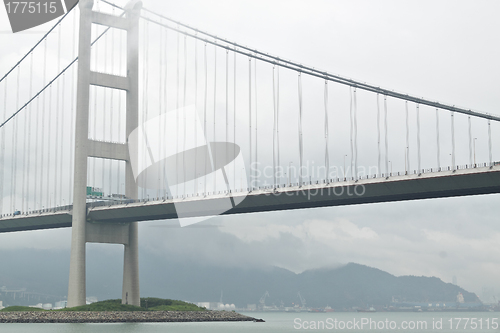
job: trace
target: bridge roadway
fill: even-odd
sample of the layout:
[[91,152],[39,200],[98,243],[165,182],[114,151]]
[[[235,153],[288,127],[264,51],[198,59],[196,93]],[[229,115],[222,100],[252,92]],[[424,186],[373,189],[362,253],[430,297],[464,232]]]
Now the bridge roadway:
[[[312,184],[300,187],[292,186],[278,189],[274,193],[271,188],[255,190],[250,193],[246,192],[233,193],[234,200],[245,198],[240,204],[225,212],[221,215],[313,208],[374,203],[438,198],[500,193],[500,164],[492,167],[482,167],[417,174],[397,175],[386,178],[374,178],[333,182],[329,184]],[[88,204],[88,221],[98,223],[125,223],[129,222],[161,220],[177,218],[176,207],[190,213],[184,216],[196,217],[217,215],[219,211],[213,210],[228,203],[228,193],[219,195],[197,196],[181,199],[155,200],[126,203],[111,203]],[[0,233],[44,229],[71,227],[72,213],[72,205],[53,209],[14,216],[5,216],[0,219]]]

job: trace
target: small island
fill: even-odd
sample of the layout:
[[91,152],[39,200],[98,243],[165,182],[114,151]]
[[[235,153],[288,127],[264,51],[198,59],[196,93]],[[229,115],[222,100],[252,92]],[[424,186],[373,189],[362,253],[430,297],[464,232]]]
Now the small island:
[[175,300],[155,298],[141,298],[141,306],[126,305],[121,303],[121,300],[108,300],[94,303],[87,305],[56,310],[46,310],[23,306],[11,306],[0,310],[0,323],[128,323],[151,322],[197,322],[220,321],[262,321],[231,311],[210,311],[190,303]]

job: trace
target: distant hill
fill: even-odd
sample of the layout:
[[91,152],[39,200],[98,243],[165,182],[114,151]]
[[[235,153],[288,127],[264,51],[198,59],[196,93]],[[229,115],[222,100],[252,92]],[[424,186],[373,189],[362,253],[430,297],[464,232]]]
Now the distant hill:
[[[389,305],[393,296],[403,301],[442,302],[455,302],[457,293],[462,292],[466,302],[478,301],[478,297],[473,293],[468,292],[457,286],[443,281],[435,277],[402,276],[398,277],[378,269],[353,263],[336,268],[309,270],[299,274],[276,267],[246,269],[242,268],[205,266],[187,262],[178,262],[171,258],[150,253],[146,255],[142,254],[140,260],[141,296],[161,297],[196,302],[207,301],[218,302],[223,291],[223,303],[233,303],[238,307],[244,307],[248,304],[258,304],[261,296],[268,290],[270,297],[266,299],[266,305],[280,305],[282,300],[285,306],[299,303],[298,291],[306,300],[307,306],[316,307],[330,306],[337,309],[354,307],[379,306]],[[0,292],[0,300],[6,305],[24,305],[57,301],[63,299],[67,292],[69,264],[69,254],[64,251],[18,250],[20,251],[2,251],[0,258],[0,287],[5,286],[9,289],[27,288],[29,292],[60,296],[56,299],[31,295],[29,300],[17,292],[15,301],[12,293]],[[101,253],[97,255],[90,253],[89,263],[87,269],[87,295],[96,297],[100,300],[121,297],[122,257],[112,253]]]
[[[423,277],[407,276],[397,277],[381,270],[354,263],[350,263],[339,268],[311,270],[298,274],[279,268],[273,268],[258,270],[250,270],[219,268],[198,268],[194,274],[188,269],[164,278],[163,289],[166,294],[193,301],[200,300],[218,301],[222,289],[225,301],[241,306],[248,304],[257,304],[264,292],[268,291],[270,296],[266,301],[267,306],[273,304],[280,306],[282,300],[286,307],[299,303],[298,291],[306,301],[308,307],[323,307],[327,305],[338,309],[349,308],[354,306],[363,307],[374,305],[382,306],[390,304],[393,296],[401,300],[431,302],[454,302],[458,293],[462,292],[466,302],[480,301],[474,293],[468,292],[457,286],[443,281],[434,277]],[[192,287],[185,289],[178,289],[184,279],[190,283]],[[161,281],[157,280],[146,285],[161,286]]]
[[397,277],[381,270],[358,264],[350,263],[336,269],[306,271],[297,276],[300,282],[299,288],[303,297],[312,301],[311,306],[323,306],[327,304],[335,308],[340,308],[356,306],[363,307],[374,305],[389,305],[393,296],[403,301],[437,302],[454,302],[458,293],[462,291],[465,301],[470,302],[480,301],[474,293],[468,292],[457,286],[450,283],[445,283],[437,277],[427,277],[405,276]]

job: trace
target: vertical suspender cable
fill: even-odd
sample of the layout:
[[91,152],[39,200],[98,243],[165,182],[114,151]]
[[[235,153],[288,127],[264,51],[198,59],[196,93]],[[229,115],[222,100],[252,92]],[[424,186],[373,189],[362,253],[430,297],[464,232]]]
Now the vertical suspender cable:
[[[40,121],[39,123],[40,105],[40,96],[38,96],[37,99],[35,125],[36,123],[35,130],[35,143],[34,166],[34,181],[33,202],[34,210],[38,209],[37,201],[38,181],[38,175],[37,171],[39,167],[38,164],[38,139],[39,127]],[[72,146],[71,143],[70,146]]]
[[[114,89],[111,89],[110,104],[110,126],[111,130],[110,134],[111,138],[111,142],[115,142],[119,142],[119,138],[115,141],[114,141],[113,130],[114,124],[113,120],[114,106]],[[114,53],[115,47],[115,32],[113,28],[111,36],[112,41],[111,42],[111,58],[112,60],[111,71],[114,75],[115,61]],[[109,177],[109,181],[110,185],[109,186],[110,190],[109,194],[111,195],[113,193],[112,184],[112,177],[113,165],[116,164],[118,168],[114,170],[118,171],[119,168],[119,163],[115,163],[115,160],[110,160]],[[115,9],[113,6],[113,16],[115,13]],[[116,193],[119,194],[118,190]],[[120,134],[118,131],[118,136]],[[117,184],[118,189],[118,183]],[[161,71],[161,66],[160,69]],[[118,97],[119,99],[119,94]],[[161,107],[161,102],[160,105]]]
[[[30,187],[31,181],[30,183],[31,173],[30,167],[31,157],[31,126],[32,122],[31,117],[28,122],[27,135],[27,145],[27,149],[25,148],[26,153],[27,151],[27,159],[26,172],[27,176],[26,189],[26,198],[28,206],[28,211],[30,207]],[[33,53],[31,53],[30,58],[30,80],[29,95],[31,98],[32,94],[33,70]],[[30,102],[29,109],[29,115],[33,114],[32,113],[32,105]],[[28,118],[28,116],[25,117]],[[24,178],[23,181],[24,184]]]
[[[194,139],[196,148],[198,144],[198,138],[197,140],[198,133],[198,129],[196,116],[198,113],[198,61],[197,57],[198,51],[198,39],[194,39],[195,47],[195,52],[194,56],[195,68],[194,90],[195,102],[195,119],[193,123],[194,127]],[[197,184],[198,186],[197,169],[197,161],[198,149],[196,149],[195,154],[195,159],[194,163],[195,167],[194,172],[194,194],[197,195],[198,193],[198,189]]]
[[[168,63],[169,63],[167,59],[165,59],[164,64],[165,62],[164,77],[164,86],[163,84],[164,91],[163,93],[165,109],[164,113],[168,111],[167,87],[168,69]],[[165,29],[165,35],[164,50],[161,56],[166,56],[168,53],[168,31],[169,30]],[[164,196],[168,199],[168,192],[166,182],[166,167],[164,166],[163,176],[164,181],[163,185],[165,188],[164,192]],[[166,132],[167,128],[167,118],[165,115],[164,120],[164,125],[163,127]],[[165,142],[165,147],[164,145],[165,152],[167,149],[167,145],[169,144]],[[167,156],[166,152],[164,156]]]
[[249,111],[249,157],[250,173],[249,177],[250,183],[248,186],[250,191],[254,190],[253,189],[253,180],[252,147],[252,95],[252,82],[251,59],[249,56]]
[[[228,101],[229,95],[229,86],[228,88],[229,80],[229,50],[226,49],[226,54],[225,63],[226,67],[225,69],[226,73],[225,84],[225,120],[226,124],[225,143],[225,157],[227,160],[228,153],[227,149],[227,145],[229,138],[228,136],[229,132],[228,115],[229,109],[229,99]],[[227,178],[226,181],[228,181]]]
[[[56,180],[59,176],[59,200],[58,205],[62,205],[63,196],[62,192],[63,174],[63,166],[64,154],[63,150],[64,134],[64,126],[65,128],[64,119],[64,99],[65,93],[64,95],[65,89],[65,73],[63,73],[62,78],[62,83],[61,92],[58,87],[58,102],[57,111],[59,114],[59,101],[61,104],[60,110],[61,116],[61,120],[60,122],[61,126],[60,130],[61,134],[60,146],[59,175],[57,171],[58,170],[57,165],[57,159],[55,159],[56,163]],[[59,131],[59,128],[56,127],[56,135]],[[58,71],[60,71],[60,65],[58,65]],[[56,140],[56,146],[60,142]],[[61,34],[61,27],[58,32]],[[57,187],[54,192],[57,193]],[[55,205],[56,203],[56,194],[55,197]],[[61,58],[58,56],[59,60]],[[57,182],[54,183],[57,185]]]
[[420,109],[419,104],[416,105],[417,125],[417,143],[418,163],[418,173],[421,173],[422,170],[421,165],[421,150],[420,131]]
[[[26,150],[26,146],[25,148],[26,140],[26,120],[27,116],[25,112],[24,115],[24,127],[23,125],[20,120],[15,124],[21,123],[21,129],[19,134],[17,130],[17,125],[16,126],[16,133],[17,139],[18,141],[20,137],[23,138],[23,148],[22,159],[23,157],[21,168],[20,168],[22,172],[21,183],[21,207],[20,211],[24,213],[24,183],[25,181],[24,176],[25,172]],[[16,106],[16,110],[20,110],[17,108]]]
[[[12,211],[16,211],[16,193],[17,187],[16,189],[17,175],[17,154],[18,148],[17,150],[18,134],[18,119],[15,119],[14,123],[13,138],[13,155],[14,155],[13,159],[11,176],[13,180],[12,183],[13,188],[11,190]],[[17,75],[16,98],[16,110],[18,110],[19,101],[20,85],[20,66],[18,66]]]
[[21,171],[21,202],[20,211],[23,212],[25,211],[24,207],[25,197],[24,184],[25,186],[25,174],[26,170],[25,169],[26,151],[25,147],[26,143],[26,126],[27,116],[25,111],[22,116],[24,119],[24,124],[22,123],[20,119],[19,118],[19,122],[21,125],[21,130],[20,128],[18,135],[17,133],[18,139],[19,141],[22,137],[23,147],[21,167],[19,168]]
[[273,118],[273,188],[276,188],[276,138],[277,140],[276,129],[277,120],[276,118],[277,114],[276,102],[276,98],[275,71],[275,65],[273,65]]
[[[21,211],[25,211],[25,200],[29,192],[25,191],[26,179],[26,173],[30,171],[28,170],[30,169],[26,170],[26,156],[27,152],[26,149],[27,139],[26,132],[27,128],[28,114],[24,113],[24,125],[22,129],[23,133],[22,138],[23,136],[23,151],[22,174],[22,181],[21,196],[22,198]],[[30,85],[31,87],[32,77],[32,63],[31,61],[30,70]],[[31,91],[29,95],[31,98]],[[31,110],[31,105],[30,103],[30,109],[28,110]]]
[[63,195],[62,191],[63,181],[63,159],[64,161],[63,154],[63,142],[65,141],[64,134],[64,130],[65,126],[64,122],[65,104],[65,99],[64,101],[65,93],[65,80],[66,74],[64,73],[62,78],[61,109],[61,133],[60,152],[61,150],[60,167],[59,169],[60,171],[59,194],[60,198],[59,205],[62,205]]
[[[158,137],[160,138],[160,142],[158,144],[158,158],[162,158],[161,157],[166,145],[165,138],[161,136],[166,130],[164,127],[162,131],[162,124],[160,120],[166,106],[164,103],[164,96],[162,95],[164,87],[164,73],[163,69],[164,57],[164,41],[163,34],[164,30],[161,26],[159,27],[160,33],[160,37],[159,54],[158,52],[159,59],[158,76],[159,74],[158,85]],[[162,187],[166,183],[163,181],[162,174],[164,174],[164,169],[158,168],[157,173],[157,181],[158,187],[156,193],[156,198],[158,199],[162,197],[165,199],[164,196],[165,190],[162,191]],[[162,20],[160,17],[160,24]]]
[[212,166],[213,174],[213,183],[214,185],[213,190],[215,195],[217,191],[216,176],[217,172],[216,171],[217,156],[216,141],[216,114],[217,92],[217,48],[215,45],[214,50],[214,92],[213,123],[213,135],[214,149],[212,152],[212,156],[213,162]]
[[207,161],[210,148],[210,143],[208,142],[207,125],[207,99],[208,85],[207,52],[207,43],[205,43],[204,48],[204,74],[205,78],[204,97],[204,134],[206,139],[207,147],[206,153],[204,157],[204,168],[205,166],[204,175],[204,196],[206,196],[207,184]]
[[488,119],[488,131],[489,155],[489,163],[490,167],[493,167],[492,147],[491,129],[491,121],[492,120]]
[[[98,115],[97,108],[97,92],[98,94],[97,86],[94,86],[94,102],[93,123],[93,138],[95,141],[97,134],[97,113]],[[92,186],[95,187],[96,185],[96,158],[92,158]],[[98,56],[98,51],[99,49],[97,44],[96,43],[95,47],[94,67],[97,72]],[[97,32],[97,26],[96,28],[96,34]]]
[[280,147],[279,122],[280,100],[280,81],[279,70],[280,68],[278,63],[277,71],[277,75],[276,106],[276,127],[277,149],[277,159],[278,177],[277,181],[279,185],[281,182],[281,176],[280,151]]
[[472,131],[471,120],[471,116],[468,116],[468,127],[469,145],[469,163],[472,167],[473,161],[473,149],[472,144],[473,146],[472,139]]
[[20,117],[24,118],[24,124],[20,121],[19,121],[21,124],[21,128],[18,134],[18,140],[22,137],[23,147],[21,167],[22,168],[18,168],[22,171],[21,182],[21,203],[20,210],[21,212],[25,212],[25,184],[26,162],[26,138],[27,118],[28,116],[25,111],[24,114]]
[[[258,100],[257,89],[257,59],[254,59],[254,86],[255,106],[255,165],[257,169],[255,170],[258,171],[259,166],[258,163],[258,109],[257,104]],[[259,182],[258,178],[256,181],[257,185],[258,188]],[[257,176],[259,173],[257,172]]]
[[[71,103],[70,112],[70,132],[69,157],[70,161],[69,178],[70,176],[69,185],[68,204],[72,203],[73,190],[72,192],[73,184],[73,149],[74,141],[73,134],[73,130],[75,125],[74,122],[74,106],[75,102],[74,97],[75,68],[77,66],[72,66],[71,87],[71,100],[70,105]],[[73,39],[72,58],[75,58],[76,54],[76,34],[77,16],[76,9],[73,13]]]
[[[144,39],[145,47],[144,56],[145,60],[144,75],[145,79],[144,86],[144,97],[143,95],[144,102],[143,119],[142,124],[144,125],[148,121],[149,117],[149,93],[149,38],[150,34],[149,33],[149,22],[146,20],[144,30]],[[147,187],[143,187],[143,199],[149,199]],[[148,179],[148,171],[146,168],[145,173],[145,178]],[[149,141],[146,141],[147,149],[149,149]],[[146,158],[146,150],[144,150],[144,161]]]
[[[108,88],[103,88],[103,102],[102,109],[101,113],[103,118],[102,125],[102,138],[101,140],[105,141],[109,140],[106,137],[106,114],[108,113],[106,108],[107,102],[107,96]],[[101,187],[104,195],[105,189],[105,171],[107,159],[101,159],[102,170],[101,171]],[[107,36],[106,34],[104,41],[104,57],[103,55],[104,61],[104,72],[107,73]]]
[[[5,164],[4,166],[5,158],[5,138],[6,128],[0,129],[1,133],[0,154],[0,218],[3,213],[4,189],[4,174]],[[6,77],[4,83],[4,99],[2,117],[2,121],[5,119],[6,115],[7,104],[8,82],[8,77]]]
[[48,119],[48,129],[47,134],[48,140],[47,165],[46,175],[47,185],[46,191],[47,195],[46,200],[46,207],[49,208],[51,207],[51,195],[50,191],[51,185],[50,179],[51,157],[51,148],[53,145],[52,141],[51,143],[51,138],[52,130],[51,132],[52,114],[52,84],[49,88],[49,101],[48,110],[49,114]]
[[387,178],[389,174],[389,161],[388,142],[388,119],[387,100],[387,95],[385,95],[384,98],[384,109],[385,121],[384,119],[385,125],[385,159],[386,173],[387,177],[386,175]]
[[377,135],[378,155],[378,168],[377,173],[381,174],[381,144],[380,121],[380,110],[379,95],[377,92]]
[[454,112],[451,112],[451,127],[452,145],[452,170],[455,170],[455,140],[454,121]]
[[186,148],[186,134],[187,130],[186,107],[186,101],[187,79],[187,35],[184,38],[184,71],[183,104],[183,129],[184,127],[183,134],[183,150],[182,154],[183,158],[183,169],[182,167],[183,173],[183,195],[187,197],[186,188],[186,174],[185,176],[186,168],[185,156]]
[[[114,125],[113,119],[114,107],[114,90],[116,89],[111,89],[110,94],[110,140],[111,142],[115,142],[119,141],[114,141],[113,131]],[[112,62],[111,67],[111,71],[113,74],[115,65],[114,60],[115,59],[114,55],[114,51],[115,33],[113,28],[111,36],[111,58],[113,62]],[[113,160],[110,160],[109,165],[109,192],[110,196],[113,192],[112,185],[112,176],[113,164],[115,164]]]
[[353,174],[354,154],[354,126],[353,105],[353,101],[352,88],[353,87],[349,86],[350,105],[349,109],[350,115],[350,150],[351,148],[350,165],[351,175],[353,178]]
[[354,176],[357,181],[358,178],[358,154],[357,147],[358,149],[357,142],[357,91],[356,87],[354,87],[353,94],[353,101],[354,121]]
[[[143,50],[142,59],[142,103],[139,123],[144,133],[144,124],[147,119],[146,112],[147,107],[146,106],[148,96],[147,94],[148,92],[146,88],[146,83],[148,75],[147,74],[147,64],[148,60],[147,43],[147,21],[143,23],[143,36],[142,41],[143,45],[142,46]],[[146,161],[146,152],[147,148],[145,149],[143,148],[141,152],[142,153],[140,157],[142,161]],[[142,187],[140,199],[144,200],[146,196],[145,187]],[[145,171],[145,177],[147,180],[147,171]],[[142,144],[147,146],[147,142]],[[178,123],[176,127],[178,128]]]
[[408,170],[411,170],[410,159],[410,143],[409,136],[410,138],[409,131],[409,118],[408,101],[405,101],[405,105],[406,125],[406,141],[405,154],[406,158],[405,163],[407,166]]
[[176,182],[177,186],[176,195],[179,196],[179,174],[180,170],[178,162],[179,144],[179,105],[180,81],[179,83],[180,77],[179,69],[180,65],[179,63],[180,53],[180,34],[181,33],[177,32],[176,43],[176,99],[176,134],[177,132],[176,139],[176,160],[175,164]]
[[[55,139],[54,146],[55,151],[54,162],[55,162],[54,169],[54,206],[56,206],[57,200],[58,175],[61,175],[58,171],[58,160],[59,128],[59,122],[60,100],[60,82],[61,81],[57,80],[56,89],[56,93],[55,122]],[[58,38],[57,64],[57,71],[59,74],[60,68],[61,55],[60,57],[61,50],[61,25],[59,25]]]
[[[237,101],[236,94],[237,96],[236,85],[236,79],[237,59],[236,46],[234,49],[234,71],[233,75],[234,75],[233,91],[234,95],[233,100],[234,105],[233,110],[233,140],[236,145],[236,142],[236,107]],[[233,181],[236,191],[236,163],[233,163]],[[235,144],[233,147],[234,151],[233,150],[233,155],[236,155],[236,146]]]
[[[40,123],[41,123],[41,147],[40,178],[40,184],[39,207],[43,209],[43,194],[42,196],[43,188],[43,177],[44,155],[45,157],[44,150],[44,137],[45,139],[44,132],[44,126],[46,118],[46,91],[43,95],[42,108],[42,114]],[[44,50],[43,73],[43,84],[45,85],[46,80],[47,46],[47,41],[45,38],[44,45]]]
[[[114,124],[113,120],[114,106],[114,90],[116,89],[110,89],[110,107],[109,111],[110,117],[110,141],[115,143],[114,138],[113,132]],[[110,159],[108,164],[109,164],[108,176],[109,184],[109,195],[113,194],[112,179],[112,173],[114,161]],[[111,36],[112,41],[111,44],[111,58],[114,61],[114,39],[115,41],[114,33],[114,29]],[[111,72],[115,71],[114,70],[114,62],[111,65]]]
[[299,136],[299,175],[300,179],[299,184],[300,188],[303,184],[303,176],[302,172],[303,154],[302,128],[302,109],[303,105],[302,96],[302,87],[301,72],[299,72],[298,79],[298,84],[299,106],[298,132]]
[[[60,150],[59,171],[60,169],[59,182],[59,201],[58,206],[62,206],[63,197],[62,188],[64,177],[63,178],[64,173],[63,169],[64,153],[63,149],[64,147],[63,142],[65,141],[64,134],[64,130],[65,126],[64,121],[65,105],[64,101],[65,95],[65,83],[66,73],[63,73],[62,80],[62,85],[60,95],[61,101],[61,107],[60,111],[61,115],[61,122],[60,120],[61,125],[60,132],[61,130]],[[61,25],[60,27],[60,34],[61,32]],[[56,142],[57,145],[60,142]]]
[[441,171],[440,154],[440,144],[439,125],[439,113],[437,107],[436,110],[436,129],[437,147],[437,158],[438,170]]
[[325,179],[327,184],[329,184],[329,154],[328,141],[329,131],[328,110],[328,82],[329,81],[325,80],[324,91],[324,96],[325,116],[324,120],[325,124],[324,130],[325,142]]
[[46,209],[50,208],[50,189],[51,185],[49,176],[50,168],[50,164],[51,158],[50,153],[52,144],[51,143],[51,124],[52,118],[51,120],[52,113],[51,115],[52,107],[52,85],[50,85],[48,91],[49,98],[48,99],[48,114],[44,117],[48,124],[48,131],[42,134],[47,136],[47,156],[46,171],[45,169],[46,174],[45,179],[47,183],[46,190],[45,205]]

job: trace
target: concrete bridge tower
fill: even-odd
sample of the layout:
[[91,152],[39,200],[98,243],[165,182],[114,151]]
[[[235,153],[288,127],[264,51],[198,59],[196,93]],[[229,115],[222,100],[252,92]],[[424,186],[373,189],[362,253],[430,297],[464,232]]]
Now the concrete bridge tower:
[[[124,261],[122,303],[140,306],[138,254],[138,229],[137,222],[117,224],[100,224],[87,221],[86,191],[87,183],[87,161],[89,157],[121,160],[126,162],[125,194],[127,198],[137,199],[138,189],[133,175],[127,143],[123,144],[94,141],[88,138],[89,118],[89,93],[91,85],[123,90],[126,90],[126,138],[138,125],[138,111],[139,99],[138,95],[139,47],[139,18],[142,5],[141,1],[130,1],[125,8],[126,12],[124,17],[120,17],[93,11],[94,0],[79,0],[80,14],[77,95],[75,145],[74,196],[72,223],[72,237],[68,297],[68,308],[86,304],[86,258],[85,251],[87,242],[118,244],[124,244]],[[98,24],[127,31],[127,76],[111,75],[90,71],[91,51],[91,24]]]

